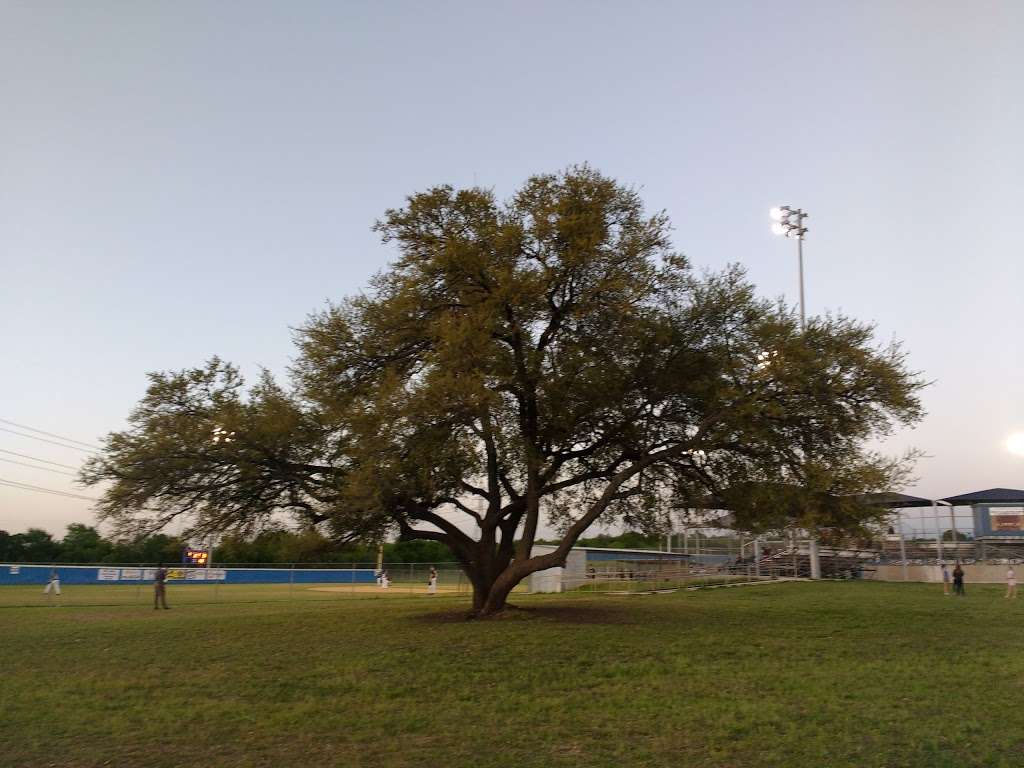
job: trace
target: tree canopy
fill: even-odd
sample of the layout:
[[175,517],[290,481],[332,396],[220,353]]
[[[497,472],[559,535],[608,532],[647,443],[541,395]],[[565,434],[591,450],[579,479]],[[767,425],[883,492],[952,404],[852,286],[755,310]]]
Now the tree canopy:
[[[373,279],[367,291],[317,311],[296,331],[297,354],[287,388],[265,374],[248,390],[236,368],[216,358],[192,370],[151,374],[147,393],[131,415],[129,429],[108,436],[104,455],[91,460],[82,474],[87,483],[111,482],[100,503],[101,514],[129,530],[189,515],[198,529],[253,531],[287,511],[342,538],[387,535],[443,542],[474,584],[474,609],[481,616],[501,611],[512,588],[530,573],[562,563],[574,542],[598,519],[656,531],[671,513],[715,502],[732,509],[740,525],[752,530],[792,526],[854,530],[881,514],[854,501],[858,494],[892,489],[906,470],[906,462],[870,453],[866,442],[920,419],[919,381],[898,345],[876,346],[871,326],[840,315],[810,318],[804,333],[785,305],[758,297],[739,266],[717,273],[696,272],[672,246],[667,215],[646,213],[638,193],[584,166],[531,178],[505,203],[488,190],[441,186],[410,196],[403,207],[387,211],[375,228],[397,254],[392,265]],[[561,534],[555,551],[534,557],[533,546],[545,517]]]

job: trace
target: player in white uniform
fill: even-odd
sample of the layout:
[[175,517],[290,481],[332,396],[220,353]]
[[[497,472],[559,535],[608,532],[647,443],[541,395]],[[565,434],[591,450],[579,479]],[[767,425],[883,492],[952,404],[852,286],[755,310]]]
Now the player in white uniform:
[[432,566],[430,572],[428,579],[428,594],[436,594],[437,588],[437,580],[438,576],[436,568]]
[[44,589],[44,594],[48,594],[52,591],[59,596],[61,592],[59,572],[56,568],[51,568],[50,571],[48,583]]
[[1008,569],[1006,574],[1007,586],[1007,590],[1005,596],[1007,598],[1016,598],[1017,594],[1017,585],[1015,575],[1015,571],[1012,565]]

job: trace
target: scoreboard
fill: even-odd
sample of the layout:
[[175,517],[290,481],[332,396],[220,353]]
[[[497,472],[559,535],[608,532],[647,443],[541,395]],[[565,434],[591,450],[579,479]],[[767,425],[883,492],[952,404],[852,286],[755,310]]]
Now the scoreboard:
[[209,558],[209,551],[201,549],[185,548],[182,555],[182,560],[183,564],[204,567],[208,564]]

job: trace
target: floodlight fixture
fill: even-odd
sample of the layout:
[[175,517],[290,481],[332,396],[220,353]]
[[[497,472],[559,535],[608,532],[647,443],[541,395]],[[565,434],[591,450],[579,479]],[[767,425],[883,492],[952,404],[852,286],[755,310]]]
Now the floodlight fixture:
[[773,221],[771,229],[774,234],[796,240],[798,254],[800,294],[800,313],[801,331],[805,330],[805,312],[803,267],[802,244],[808,230],[804,223],[808,215],[804,210],[787,206],[772,207],[768,214]]

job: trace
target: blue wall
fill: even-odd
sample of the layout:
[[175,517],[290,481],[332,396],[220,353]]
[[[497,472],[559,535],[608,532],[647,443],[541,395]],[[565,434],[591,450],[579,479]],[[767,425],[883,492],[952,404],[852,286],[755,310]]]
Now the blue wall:
[[[215,568],[210,571],[216,577],[222,573],[224,577],[207,580],[203,578],[170,578],[167,583],[178,585],[220,583],[243,584],[270,583],[374,583],[376,577],[373,569],[219,569]],[[152,575],[144,572],[155,570],[118,566],[56,566],[57,571],[62,585],[101,584],[99,585],[152,583]],[[49,579],[51,566],[0,564],[0,585],[45,585]],[[205,578],[204,569],[189,569],[171,565],[169,571],[193,572]],[[118,579],[100,579],[100,571],[117,572]],[[124,571],[129,571],[130,578],[121,578]],[[12,568],[19,572],[12,574]]]

